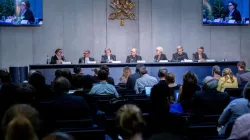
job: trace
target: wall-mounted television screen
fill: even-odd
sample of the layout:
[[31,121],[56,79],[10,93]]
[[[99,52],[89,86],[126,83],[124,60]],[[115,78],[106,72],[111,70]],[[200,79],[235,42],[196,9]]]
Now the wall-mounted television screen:
[[202,14],[203,24],[206,25],[245,25],[249,24],[249,0],[203,0],[203,9]]
[[0,25],[8,26],[35,26],[42,25],[43,23],[43,5],[42,0],[0,0]]

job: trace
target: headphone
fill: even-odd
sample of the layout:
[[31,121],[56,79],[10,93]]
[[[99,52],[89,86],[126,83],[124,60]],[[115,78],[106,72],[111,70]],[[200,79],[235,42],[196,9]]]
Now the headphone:
[[158,77],[163,77],[167,75],[165,75],[163,75],[162,71],[166,71],[166,74],[168,73],[168,70],[165,68],[160,68],[158,72]]
[[111,49],[110,48],[106,48],[104,51],[105,54],[107,50],[109,50],[111,54]]

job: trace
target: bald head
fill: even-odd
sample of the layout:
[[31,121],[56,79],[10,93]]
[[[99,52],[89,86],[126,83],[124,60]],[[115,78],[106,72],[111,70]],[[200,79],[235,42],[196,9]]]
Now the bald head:
[[208,76],[204,79],[203,84],[203,90],[213,90],[217,88],[218,84],[218,80],[213,77],[209,76]]

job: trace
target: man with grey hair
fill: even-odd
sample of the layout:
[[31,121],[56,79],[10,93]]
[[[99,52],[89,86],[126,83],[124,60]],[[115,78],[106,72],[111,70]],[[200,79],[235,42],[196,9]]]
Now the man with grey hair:
[[212,74],[215,79],[220,80],[221,76],[220,74],[221,70],[219,66],[218,65],[214,65],[216,66],[213,66],[212,70]]
[[95,61],[95,59],[91,57],[89,57],[90,55],[90,51],[89,50],[85,50],[83,54],[83,58],[82,56],[79,60],[79,64],[83,63],[85,64],[89,63],[87,62]]
[[177,52],[172,55],[172,61],[181,61],[187,59],[189,59],[187,53],[183,52],[183,47],[182,46],[178,46],[177,48]]
[[158,83],[157,79],[156,78],[149,75],[147,70],[145,66],[141,66],[143,67],[140,67],[140,72],[141,78],[137,79],[136,81],[135,88],[134,88],[136,92],[136,94],[141,94],[143,90],[144,92],[146,86],[147,87],[152,87]]
[[134,49],[131,49],[131,55],[127,56],[126,63],[138,63],[136,62],[142,60],[142,57],[138,55],[137,56],[137,52],[136,48],[132,48]]
[[163,48],[159,46],[159,47],[156,48],[156,54],[154,58],[154,62],[159,62],[161,60],[167,60],[167,58],[165,54],[163,54]]
[[210,76],[208,76],[204,79],[203,84],[202,91],[197,91],[193,100],[193,109],[196,114],[220,114],[230,101],[230,97],[225,93],[217,91],[218,81],[218,80]]

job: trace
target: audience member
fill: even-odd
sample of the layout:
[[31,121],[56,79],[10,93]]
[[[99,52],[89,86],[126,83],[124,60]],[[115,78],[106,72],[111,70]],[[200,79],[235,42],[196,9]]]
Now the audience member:
[[137,106],[133,105],[124,105],[117,111],[116,116],[116,124],[118,128],[120,134],[124,140],[142,140],[143,138],[142,134],[144,130],[145,124],[145,122],[142,116],[142,112],[141,111]]
[[221,71],[219,66],[218,65],[214,65],[216,66],[213,66],[212,70],[212,74],[215,79],[220,80],[221,77],[220,74]]
[[141,94],[145,89],[145,87],[152,87],[159,82],[157,80],[156,78],[149,75],[147,70],[145,66],[143,66],[140,68],[140,72],[141,78],[137,79],[135,84],[135,88],[134,88],[136,92],[136,94]]
[[82,70],[80,66],[74,66],[73,70],[75,74],[74,76],[83,75]]
[[[48,85],[45,84],[45,77],[41,74],[37,72],[34,72],[30,77],[28,82],[35,88],[36,92],[36,98],[39,100],[44,100],[48,99],[52,96],[51,91]],[[53,84],[52,88],[54,86]]]
[[109,95],[109,94],[113,95],[117,97],[119,97],[119,95],[117,91],[114,86],[108,83],[107,84],[108,72],[104,70],[100,70],[98,73],[98,77],[100,81],[100,84],[98,84],[92,87],[91,92],[90,90],[89,94],[102,95]]
[[239,61],[237,65],[238,71],[238,72],[236,76],[237,76],[238,83],[240,86],[244,86],[249,80],[250,82],[250,72],[246,70],[246,63],[244,61],[240,61],[240,63]]
[[168,74],[168,70],[165,68],[160,68],[158,72],[158,76],[160,80],[158,84],[161,84],[165,86],[168,86],[166,79],[166,75]]
[[[74,89],[75,90],[79,91],[83,91],[84,87],[85,77],[82,75],[77,75],[73,77],[72,81],[72,85]],[[90,83],[92,82],[87,81]]]
[[34,87],[28,83],[24,83],[20,84],[16,91],[16,93],[15,102],[19,104],[31,104],[35,101],[36,97],[36,91]]
[[38,140],[38,138],[36,134],[35,130],[32,125],[30,121],[26,118],[23,116],[17,116],[11,120],[7,127],[6,133],[5,136],[5,140]]
[[123,70],[122,76],[120,77],[119,82],[120,83],[126,84],[129,76],[131,75],[131,69],[129,67],[125,67]]
[[62,75],[61,76],[65,78],[71,83],[72,81],[72,75],[70,70],[69,69],[66,69],[62,70]]
[[136,70],[134,74],[133,74],[128,77],[127,84],[126,85],[127,89],[133,89],[134,90],[135,85],[137,78],[138,80],[141,76],[140,73],[140,68],[145,65],[141,64],[137,64],[136,66]]
[[203,84],[202,91],[197,91],[195,94],[194,100],[193,103],[193,110],[195,114],[221,114],[224,108],[228,105],[230,98],[227,93],[225,93],[217,91],[218,81],[218,80],[210,76],[208,76],[204,79]]
[[246,139],[244,140],[249,139],[248,137],[250,133],[250,128],[249,130],[250,126],[250,113],[247,114],[245,114],[236,119],[235,123],[234,123],[230,137],[229,136],[228,140],[234,140],[239,139],[237,140],[242,139],[240,140]]
[[182,106],[185,112],[190,111],[188,110],[192,109],[192,100],[194,96],[196,91],[200,91],[201,89],[198,85],[198,81],[197,77],[194,72],[189,71],[188,72],[187,71],[183,77],[183,86],[181,86],[179,91],[178,98],[178,102],[181,103]]
[[[5,134],[7,132],[8,126],[12,121],[14,119],[19,116],[25,117],[29,121],[36,134],[39,129],[40,129],[40,125],[39,112],[38,114],[37,110],[30,106],[25,104],[17,104],[11,107],[6,111],[2,121],[2,128]],[[24,131],[26,131],[25,129]]]
[[60,132],[56,132],[51,134],[50,134],[42,139],[43,140],[73,140],[75,139],[71,136],[65,133]]
[[112,85],[116,85],[114,83],[114,79],[111,77],[109,77],[110,71],[109,73],[109,69],[107,65],[101,65],[100,68],[100,70],[105,70],[108,74],[107,83],[111,84]]
[[244,114],[250,113],[250,82],[248,82],[245,87],[243,93],[244,98],[242,98],[236,99],[231,102],[230,103],[224,110],[220,117],[218,121],[218,125],[221,126],[223,126],[220,133],[223,134],[225,134],[225,130],[226,130],[228,124],[232,123],[239,117]]
[[175,81],[175,75],[172,73],[168,73],[166,76],[166,80],[168,83],[169,88],[173,90],[179,90],[180,86],[181,85],[176,84]]
[[223,91],[227,88],[238,88],[238,84],[237,79],[233,74],[231,70],[232,69],[226,68],[225,68],[222,73],[222,76],[219,81],[217,89],[218,91],[225,92]]
[[94,74],[93,75],[93,83],[95,84],[100,82],[99,78],[98,77],[98,73],[100,70],[100,68],[97,68],[93,69]]
[[62,70],[56,70],[55,73],[55,79],[53,80],[55,80],[60,77],[62,76]]
[[152,87],[150,98],[151,98],[152,108],[152,117],[150,122],[149,120],[148,128],[149,126],[151,132],[154,134],[166,133],[170,133],[176,135],[180,135],[183,133],[186,123],[182,118],[171,113],[170,112],[170,91],[168,87],[158,84]]
[[55,82],[55,86],[54,84],[55,90],[55,97],[51,100],[50,101],[50,108],[51,113],[49,117],[53,117],[58,120],[59,119],[78,119],[89,118],[89,108],[86,102],[82,97],[78,96],[72,96],[66,93],[70,92],[69,91],[71,86],[69,81],[65,78],[63,77],[59,77]]

